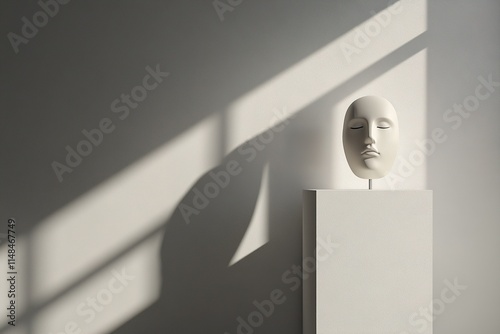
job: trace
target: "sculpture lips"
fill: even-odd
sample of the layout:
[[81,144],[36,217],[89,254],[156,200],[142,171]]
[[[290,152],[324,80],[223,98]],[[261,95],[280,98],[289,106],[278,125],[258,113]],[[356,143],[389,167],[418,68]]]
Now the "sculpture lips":
[[361,151],[361,155],[365,155],[366,153],[366,155],[375,156],[379,156],[380,154],[377,150],[372,148],[367,148],[369,149],[365,149],[362,153]]

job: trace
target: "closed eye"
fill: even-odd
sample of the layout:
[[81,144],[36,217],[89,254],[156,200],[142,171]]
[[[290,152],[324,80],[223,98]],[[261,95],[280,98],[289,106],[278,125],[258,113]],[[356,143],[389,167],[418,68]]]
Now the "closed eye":
[[349,127],[352,129],[359,129],[363,128],[363,125],[358,125],[360,126],[355,126]]
[[391,127],[387,126],[377,126],[377,128],[382,129],[388,129]]

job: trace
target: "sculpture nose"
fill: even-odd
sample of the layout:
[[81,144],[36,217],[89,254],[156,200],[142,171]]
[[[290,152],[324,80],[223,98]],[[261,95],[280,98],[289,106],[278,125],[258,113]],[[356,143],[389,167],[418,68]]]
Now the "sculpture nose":
[[373,127],[372,126],[368,126],[368,131],[367,135],[365,139],[365,144],[374,144],[376,143],[374,135]]

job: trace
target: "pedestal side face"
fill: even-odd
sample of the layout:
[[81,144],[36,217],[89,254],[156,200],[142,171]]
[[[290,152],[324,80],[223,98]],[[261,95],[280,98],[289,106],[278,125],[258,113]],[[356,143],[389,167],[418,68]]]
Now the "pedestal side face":
[[316,286],[316,322],[318,334],[371,334],[432,333],[432,323],[428,322],[426,330],[422,331],[422,324],[412,323],[411,316],[422,307],[428,308],[432,300],[432,191],[316,191],[316,240],[331,238],[338,246],[332,255],[323,260],[317,259]]
[[[303,256],[304,262],[308,259],[315,259],[316,255],[315,254],[317,239],[316,238],[316,211],[317,207],[316,198],[317,193],[314,191],[303,191]],[[308,279],[303,281],[303,334],[312,334],[316,333],[316,307],[317,303],[316,294],[316,272],[312,271],[309,275]]]

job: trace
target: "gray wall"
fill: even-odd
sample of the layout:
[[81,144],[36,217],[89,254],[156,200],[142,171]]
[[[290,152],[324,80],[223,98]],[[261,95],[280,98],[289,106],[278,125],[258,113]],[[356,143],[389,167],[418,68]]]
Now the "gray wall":
[[[160,288],[150,302],[124,315],[120,321],[104,326],[82,327],[84,333],[110,332],[121,333],[153,332],[212,333],[236,332],[236,318],[254,311],[253,300],[264,300],[274,288],[287,289],[281,275],[301,260],[301,190],[305,187],[330,187],[336,159],[330,137],[335,132],[331,107],[404,60],[406,50],[396,52],[295,112],[295,117],[250,164],[236,148],[245,142],[231,142],[231,124],[228,109],[232,102],[288,69],[346,33],[389,5],[386,1],[243,1],[221,23],[210,1],[152,1],[71,2],[60,7],[58,12],[16,55],[6,37],[1,44],[2,96],[0,192],[1,221],[14,216],[18,222],[18,232],[28,240],[60,211],[164,145],[172,142],[201,122],[215,116],[219,122],[213,138],[213,151],[184,150],[181,156],[194,157],[208,154],[211,162],[193,167],[181,159],[171,161],[163,173],[175,179],[174,170],[195,170],[179,191],[171,191],[165,201],[181,203],[192,201],[192,190],[209,182],[211,168],[218,170],[229,160],[237,160],[244,169],[188,226],[175,206],[152,231],[162,235],[161,245],[144,261],[154,261],[159,271]],[[481,333],[494,334],[500,332],[500,276],[499,182],[500,102],[499,87],[455,130],[442,118],[447,110],[475,93],[479,75],[499,82],[500,1],[487,0],[475,1],[428,1],[427,12],[427,31],[412,44],[427,49],[426,90],[427,110],[417,120],[426,126],[428,139],[436,127],[443,128],[449,137],[427,158],[425,183],[418,186],[434,190],[434,295],[438,299],[446,280],[457,279],[468,288],[435,319],[435,334]],[[81,299],[70,294],[122,255],[104,252],[94,267],[76,277],[52,296],[38,300],[36,288],[40,273],[35,270],[39,243],[57,253],[84,253],[89,249],[39,241],[20,246],[19,251],[24,264],[23,299],[28,311],[20,317],[19,333],[40,333],[48,328],[37,324],[37,316],[63,299],[72,307]],[[75,146],[82,138],[81,130],[94,128],[104,116],[115,120],[116,130],[60,183],[51,168],[52,161],[65,161],[65,145]],[[265,168],[268,172],[268,242],[235,264],[227,267],[245,234],[257,205]],[[147,67],[158,65],[171,75],[122,123],[110,109],[110,102],[140,83]],[[287,300],[256,332],[301,333],[301,297],[299,291],[288,291]],[[30,17],[41,8],[36,2],[4,2],[0,5],[1,33],[20,32],[23,16]],[[81,242],[91,249],[103,247],[135,222],[102,220],[106,240]],[[67,236],[71,241],[84,238],[92,222],[83,222]],[[123,250],[124,254],[141,242],[148,242],[146,229]],[[46,332],[62,329],[67,320],[59,317]],[[392,79],[403,92],[411,78]],[[143,273],[136,288],[145,292],[148,273]],[[341,72],[345,60],[331,59]],[[135,297],[126,295],[122,304],[133,304]],[[111,309],[103,314],[112,318],[118,311]],[[119,207],[108,208],[110,218]],[[384,31],[376,39],[384,42]],[[271,101],[268,109],[280,106]],[[150,209],[138,206],[136,212]]]
[[427,187],[434,190],[434,272],[435,296],[440,293],[445,278],[458,277],[460,283],[469,286],[458,300],[435,320],[435,333],[497,333],[500,327],[500,320],[496,315],[500,310],[500,290],[498,286],[500,271],[500,265],[496,258],[500,252],[499,199],[499,182],[500,152],[497,147],[500,142],[499,132],[497,126],[500,122],[500,95],[497,87],[491,97],[481,102],[478,110],[474,112],[455,130],[450,126],[456,123],[444,123],[443,114],[456,103],[461,105],[467,97],[475,94],[476,87],[479,83],[477,77],[491,74],[495,82],[500,82],[499,62],[500,48],[497,37],[500,31],[499,21],[494,18],[500,13],[499,1],[459,2],[429,2],[429,30],[430,34],[428,80],[428,131],[438,127],[445,129],[449,137],[428,160],[428,170]]

